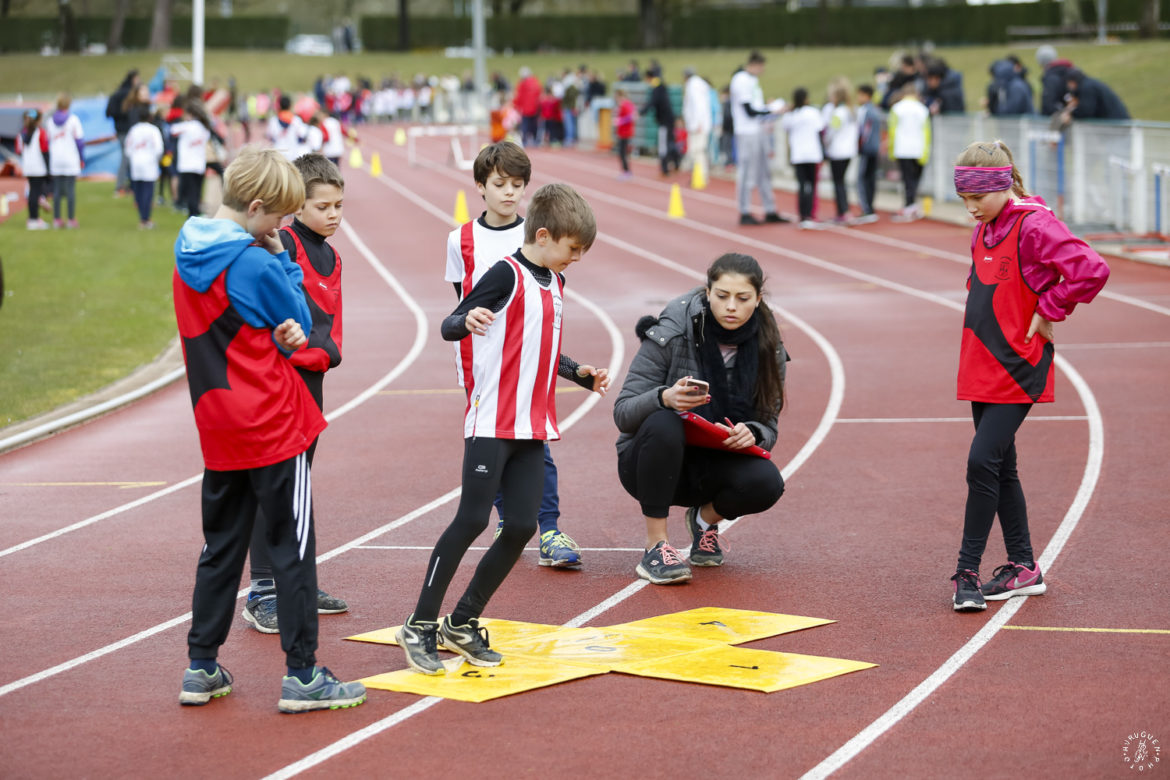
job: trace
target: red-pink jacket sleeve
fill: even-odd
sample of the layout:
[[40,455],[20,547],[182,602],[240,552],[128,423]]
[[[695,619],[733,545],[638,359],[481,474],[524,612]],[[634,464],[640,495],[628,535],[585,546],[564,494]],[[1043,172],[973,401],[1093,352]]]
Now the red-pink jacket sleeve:
[[1077,237],[1051,212],[1038,211],[1025,222],[1021,232],[1020,246],[1021,264],[1025,279],[1031,288],[1040,294],[1036,310],[1047,320],[1054,322],[1062,321],[1073,311],[1077,304],[1090,302],[1104,286],[1109,276],[1110,270],[1105,260],[1083,240]]

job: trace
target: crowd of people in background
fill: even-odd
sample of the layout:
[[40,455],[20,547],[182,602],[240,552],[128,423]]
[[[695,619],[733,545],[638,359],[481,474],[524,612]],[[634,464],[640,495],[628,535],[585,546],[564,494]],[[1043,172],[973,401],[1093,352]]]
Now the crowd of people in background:
[[[895,218],[909,220],[923,216],[916,187],[929,154],[931,117],[969,111],[962,74],[934,53],[897,53],[873,72],[873,82],[855,87],[843,74],[821,92],[804,85],[788,97],[764,102],[758,78],[764,63],[750,60],[734,69],[725,82],[691,67],[670,74],[653,58],[644,65],[633,59],[615,72],[611,90],[602,73],[584,63],[541,76],[521,66],[514,84],[500,70],[490,74],[487,110],[491,141],[513,139],[525,146],[572,147],[582,138],[612,137],[620,165],[619,178],[630,177],[629,158],[640,151],[657,157],[660,176],[721,165],[736,173],[741,224],[788,221],[770,200],[770,160],[785,152],[797,182],[800,226],[817,228],[815,188],[824,167],[833,181],[837,213],[827,221],[849,225],[876,220],[873,204],[879,174],[902,181],[905,203]],[[389,74],[378,81],[364,75],[322,74],[305,94],[275,89],[240,95],[234,80],[181,90],[160,70],[148,84],[132,69],[110,96],[105,114],[112,120],[121,157],[115,180],[115,196],[134,196],[143,230],[152,227],[152,207],[165,204],[192,215],[201,213],[206,172],[223,172],[233,126],[250,142],[255,127],[290,159],[315,150],[337,163],[362,123],[391,121],[468,123],[484,119],[473,75]],[[1027,64],[1013,53],[993,62],[978,109],[997,117],[1048,115],[1057,130],[1078,119],[1129,119],[1128,110],[1115,92],[1046,45],[1037,49],[1039,95],[1034,89]],[[63,93],[52,112],[29,110],[18,144],[29,185],[29,230],[48,229],[40,209],[53,208],[53,227],[76,227],[74,183],[85,165],[84,129]],[[855,198],[849,198],[845,181],[853,159],[857,159]],[[760,192],[763,221],[749,213],[752,190]],[[788,149],[776,150],[776,124]],[[680,111],[671,90],[681,92]]]

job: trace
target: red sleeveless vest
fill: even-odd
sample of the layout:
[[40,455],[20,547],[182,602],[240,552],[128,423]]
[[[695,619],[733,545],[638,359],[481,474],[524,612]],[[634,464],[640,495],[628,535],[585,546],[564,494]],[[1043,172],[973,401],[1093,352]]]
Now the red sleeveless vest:
[[296,249],[296,262],[304,273],[303,287],[312,318],[312,325],[307,345],[293,353],[289,359],[294,366],[323,373],[341,362],[342,327],[341,269],[342,265],[340,256],[332,246],[325,244],[333,252],[335,260],[332,272],[326,277],[318,273],[309,259],[301,240],[291,226],[287,225],[280,229],[292,236]]
[[1002,241],[990,248],[985,245],[986,224],[980,225],[973,248],[958,372],[958,399],[992,403],[1021,403],[1052,402],[1054,398],[1054,346],[1037,333],[1029,344],[1024,341],[1039,298],[1039,294],[1028,286],[1020,267],[1019,248],[1020,231],[1029,214],[1025,213],[1018,218]]

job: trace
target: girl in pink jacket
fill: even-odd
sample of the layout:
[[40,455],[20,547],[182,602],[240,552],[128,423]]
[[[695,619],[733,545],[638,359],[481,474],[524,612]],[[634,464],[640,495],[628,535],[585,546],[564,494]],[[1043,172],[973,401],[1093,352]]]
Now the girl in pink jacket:
[[[987,601],[1042,594],[1047,588],[1031,547],[1025,500],[1016,469],[1015,434],[1034,404],[1054,401],[1054,368],[1053,323],[1064,320],[1078,304],[1090,302],[1106,283],[1110,269],[1098,253],[1070,232],[1039,197],[1028,196],[1007,145],[997,141],[972,143],[958,158],[954,172],[955,189],[978,224],[971,242],[972,266],[969,278],[958,374],[958,399],[971,402],[976,432],[969,452],[967,472],[968,491],[963,534],[954,581],[953,607],[957,611],[985,610]],[[1009,562],[996,569],[990,582],[981,583],[978,570],[995,515],[999,515]]]

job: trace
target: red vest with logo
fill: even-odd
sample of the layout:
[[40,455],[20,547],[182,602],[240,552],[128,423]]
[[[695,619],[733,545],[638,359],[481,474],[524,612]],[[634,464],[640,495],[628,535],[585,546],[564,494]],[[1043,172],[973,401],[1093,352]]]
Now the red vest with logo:
[[188,382],[206,468],[218,471],[244,470],[279,463],[304,452],[327,424],[304,382],[272,341],[272,329],[250,327],[226,295],[226,269],[203,294],[185,284],[176,270],[172,279],[176,317],[187,369]]
[[334,254],[335,262],[331,273],[327,277],[319,274],[309,259],[302,241],[290,225],[280,228],[292,237],[296,250],[296,261],[304,273],[303,286],[312,318],[312,325],[307,345],[293,353],[289,359],[295,366],[322,373],[340,363],[342,339],[341,257],[329,244],[324,245]]
[[1023,403],[1050,402],[1054,400],[1054,346],[1036,333],[1028,344],[1024,341],[1040,295],[1028,286],[1020,267],[1019,248],[1020,231],[1029,214],[1025,213],[1018,218],[1002,241],[991,247],[985,246],[986,224],[980,224],[973,248],[958,372],[958,400],[996,403]]

